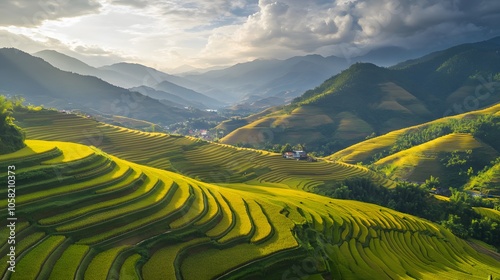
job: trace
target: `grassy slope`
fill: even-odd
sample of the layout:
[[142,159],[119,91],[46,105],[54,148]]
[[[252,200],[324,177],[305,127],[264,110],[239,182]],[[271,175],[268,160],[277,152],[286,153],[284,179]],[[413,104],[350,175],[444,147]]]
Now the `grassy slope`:
[[258,182],[262,184],[275,184],[290,188],[311,188],[326,181],[342,180],[350,176],[363,177],[369,177],[384,185],[389,186],[393,183],[362,167],[340,163],[335,163],[321,160],[313,163],[285,160],[278,154],[206,142],[193,138],[168,135],[164,134],[139,132],[105,124],[72,115],[62,114],[51,111],[16,113],[15,118],[25,130],[28,138],[33,139],[69,141],[96,146],[106,152],[130,161],[176,172],[207,182]]
[[279,110],[279,107],[272,107],[270,108],[265,110],[259,113],[253,114],[247,117],[239,119],[235,119],[227,120],[222,122],[218,125],[216,127],[217,130],[221,130],[225,132],[227,134],[235,130],[236,129],[248,124],[261,118],[266,115],[274,112]]
[[[206,279],[222,275],[227,279],[239,278],[244,275],[279,279],[296,275],[292,267],[308,262],[307,272],[317,276],[324,273],[335,278],[357,279],[376,278],[413,278],[484,279],[489,275],[500,275],[500,264],[493,259],[477,252],[442,227],[421,219],[378,206],[354,201],[335,200],[298,190],[265,186],[256,183],[208,184],[174,173],[128,162],[78,144],[29,140],[28,147],[14,155],[0,156],[0,166],[15,164],[18,179],[17,202],[17,215],[20,224],[28,219],[30,225],[20,228],[17,233],[19,248],[17,261],[19,269],[29,267],[30,279],[52,275],[71,275],[75,278],[97,279],[105,277],[116,278],[123,272],[133,278],[140,275],[146,279]],[[59,170],[58,177],[42,177],[43,170]],[[4,256],[0,264],[0,271],[8,277]],[[6,255],[7,246],[5,242],[0,247],[2,256]],[[33,176],[31,180],[23,181],[29,174]],[[0,203],[0,208],[6,208],[5,201]],[[3,229],[0,234],[4,236],[8,232]],[[66,264],[66,271],[59,270]]]
[[[304,106],[293,110],[290,114],[279,114],[266,116],[240,128],[230,133],[223,138],[221,142],[232,144],[239,143],[260,144],[264,142],[283,143],[311,143],[321,141],[326,137],[331,136],[344,141],[351,141],[355,139],[361,139],[373,132],[372,126],[368,123],[350,112],[343,112],[333,115],[322,109],[310,106]],[[335,130],[326,132],[322,131],[322,127],[328,127],[330,126],[335,127]]]
[[399,152],[381,159],[374,163],[377,166],[382,167],[387,171],[387,175],[411,181],[424,182],[431,174],[436,177],[445,178],[450,174],[440,161],[445,153],[450,153],[454,151],[462,151],[471,150],[476,157],[481,157],[487,161],[491,161],[500,155],[494,148],[476,139],[471,134],[449,134],[430,141]]
[[479,188],[485,187],[486,189],[490,189],[490,194],[500,195],[500,162],[488,169],[484,172],[473,177],[471,179],[467,185],[467,187],[471,189],[475,188]]
[[102,122],[108,123],[112,123],[116,124],[116,123],[120,126],[140,130],[147,130],[151,131],[154,127],[155,131],[162,131],[163,128],[153,123],[141,120],[119,116],[113,116],[108,118],[108,117],[99,116],[96,119]]
[[423,128],[432,124],[443,123],[451,119],[457,119],[468,118],[480,115],[484,115],[493,114],[500,115],[500,103],[487,108],[475,111],[465,113],[455,116],[443,118],[423,124],[389,132],[389,133],[373,138],[364,141],[337,152],[327,158],[331,160],[336,160],[348,163],[367,162],[376,154],[384,150],[388,149],[395,144],[397,137],[414,129]]

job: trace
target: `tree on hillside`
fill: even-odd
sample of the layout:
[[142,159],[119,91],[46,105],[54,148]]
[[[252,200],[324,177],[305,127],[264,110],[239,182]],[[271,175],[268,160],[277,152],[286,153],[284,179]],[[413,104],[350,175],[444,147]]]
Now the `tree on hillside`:
[[392,196],[395,202],[394,204],[394,209],[398,211],[415,215],[420,215],[425,216],[424,212],[428,206],[428,203],[430,196],[429,192],[425,188],[421,187],[414,183],[406,182],[398,182],[396,186],[392,191]]
[[287,143],[281,148],[281,153],[289,152],[293,151],[293,146],[292,148],[291,144]]
[[21,129],[13,123],[13,117],[11,116],[14,104],[4,96],[0,96],[0,154],[4,154],[13,152],[24,147],[25,146],[24,142],[25,136]]
[[440,183],[439,178],[435,177],[431,175],[429,179],[425,179],[427,180],[421,185],[421,188],[423,188],[427,190],[437,189],[440,187]]
[[294,146],[293,147],[294,150],[306,151],[306,144],[298,144]]

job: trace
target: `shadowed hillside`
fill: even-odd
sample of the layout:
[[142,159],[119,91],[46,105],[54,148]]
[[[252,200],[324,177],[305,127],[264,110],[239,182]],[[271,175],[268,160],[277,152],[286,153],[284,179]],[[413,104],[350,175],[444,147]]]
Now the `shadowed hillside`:
[[156,100],[138,93],[134,93],[122,88],[114,86],[95,77],[76,74],[59,70],[43,60],[35,57],[16,49],[0,49],[0,90],[4,93],[11,95],[21,95],[29,102],[33,104],[42,104],[48,107],[54,107],[60,109],[77,109],[94,114],[103,114],[118,115],[151,121],[158,123],[169,124],[185,120],[190,117],[199,117],[205,114],[200,111],[191,111],[166,105]]

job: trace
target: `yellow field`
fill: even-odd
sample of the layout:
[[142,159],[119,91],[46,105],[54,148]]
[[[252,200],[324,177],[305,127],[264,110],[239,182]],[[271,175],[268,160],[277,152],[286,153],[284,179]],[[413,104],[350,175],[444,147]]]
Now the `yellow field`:
[[403,129],[395,130],[383,135],[378,136],[353,145],[347,148],[337,152],[328,157],[329,160],[342,161],[348,163],[354,164],[358,162],[367,162],[376,154],[384,150],[388,149],[395,144],[397,137],[409,131],[427,126],[433,124],[443,123],[453,119],[460,119],[478,115],[496,114],[500,114],[500,104],[495,105],[485,109],[479,110],[440,119],[419,125],[407,127]]
[[54,145],[40,144],[39,142],[28,140],[25,141],[25,142],[27,146],[24,148],[13,153],[2,155],[0,155],[0,160],[3,161],[19,159],[21,159],[29,157],[35,155],[46,153],[53,150],[57,149],[55,143]]
[[498,154],[495,149],[479,141],[469,134],[460,134],[459,133],[446,135],[425,143],[399,152],[378,160],[374,165],[382,167],[387,171],[386,175],[413,181],[422,182],[429,178],[431,175],[444,178],[447,173],[440,160],[439,153],[450,153],[456,151],[462,151],[471,150],[474,152],[484,154],[493,158]]
[[493,220],[498,221],[500,222],[500,211],[488,208],[480,207],[475,207],[473,208],[475,212],[485,217],[488,217]]
[[[16,118],[25,130],[29,139],[76,142],[94,146],[117,157],[133,162],[180,173],[205,182],[218,183],[257,181],[263,184],[272,183],[284,184],[291,188],[305,188],[309,190],[326,181],[343,180],[350,177],[369,177],[385,185],[390,186],[394,183],[387,180],[368,170],[351,165],[333,163],[321,160],[314,163],[300,162],[285,160],[278,154],[249,149],[237,148],[227,145],[206,142],[195,138],[173,136],[159,133],[146,133],[96,122],[92,120],[68,114],[62,114],[55,112],[43,112],[43,114],[31,112],[16,114]],[[297,114],[306,114],[311,115],[317,112],[304,112],[305,107]],[[313,180],[310,175],[315,175]],[[37,116],[36,120],[33,115]]]
[[[318,280],[321,274],[342,279],[420,278],[425,279],[485,279],[490,275],[500,275],[500,263],[488,256],[479,253],[441,226],[419,218],[375,205],[353,201],[332,199],[303,191],[327,180],[340,180],[352,176],[376,176],[365,168],[348,164],[323,161],[312,163],[283,160],[279,155],[248,149],[239,149],[180,137],[143,133],[101,125],[107,132],[102,134],[101,147],[141,161],[158,160],[158,152],[168,156],[163,163],[207,182],[202,182],[177,173],[135,163],[92,149],[90,153],[76,153],[81,145],[37,140],[28,141],[28,150],[38,146],[40,153],[31,152],[24,155],[37,162],[31,167],[17,170],[18,174],[56,166],[61,168],[60,179],[38,180],[36,174],[29,186],[20,186],[16,198],[19,202],[18,223],[26,222],[17,240],[25,253],[18,255],[18,269],[28,273],[11,275],[2,263],[4,278],[12,278],[27,275],[29,279],[63,276],[78,279],[118,279],[125,276],[135,279],[207,279],[220,276],[226,279],[239,279],[244,275],[251,275],[258,279],[279,279],[302,276],[290,268],[308,263],[307,274]],[[61,135],[76,140],[81,139],[76,131],[64,130],[62,123],[72,124],[80,118],[66,117],[57,120]],[[49,138],[54,136],[39,128],[28,128],[28,134]],[[137,151],[124,150],[127,142],[142,148]],[[43,157],[37,157],[57,146],[59,152]],[[145,148],[149,146],[166,148],[155,153]],[[6,219],[6,204],[1,210],[0,218]],[[0,162],[4,165],[11,159],[4,157]],[[212,173],[221,168],[228,173]]]

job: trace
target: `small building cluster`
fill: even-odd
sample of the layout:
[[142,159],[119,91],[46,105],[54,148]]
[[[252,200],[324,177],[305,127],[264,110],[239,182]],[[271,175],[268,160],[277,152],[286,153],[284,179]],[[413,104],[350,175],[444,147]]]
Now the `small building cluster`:
[[308,158],[308,156],[306,152],[304,151],[289,151],[291,152],[287,152],[283,153],[283,158],[288,159],[305,160],[309,159]]

